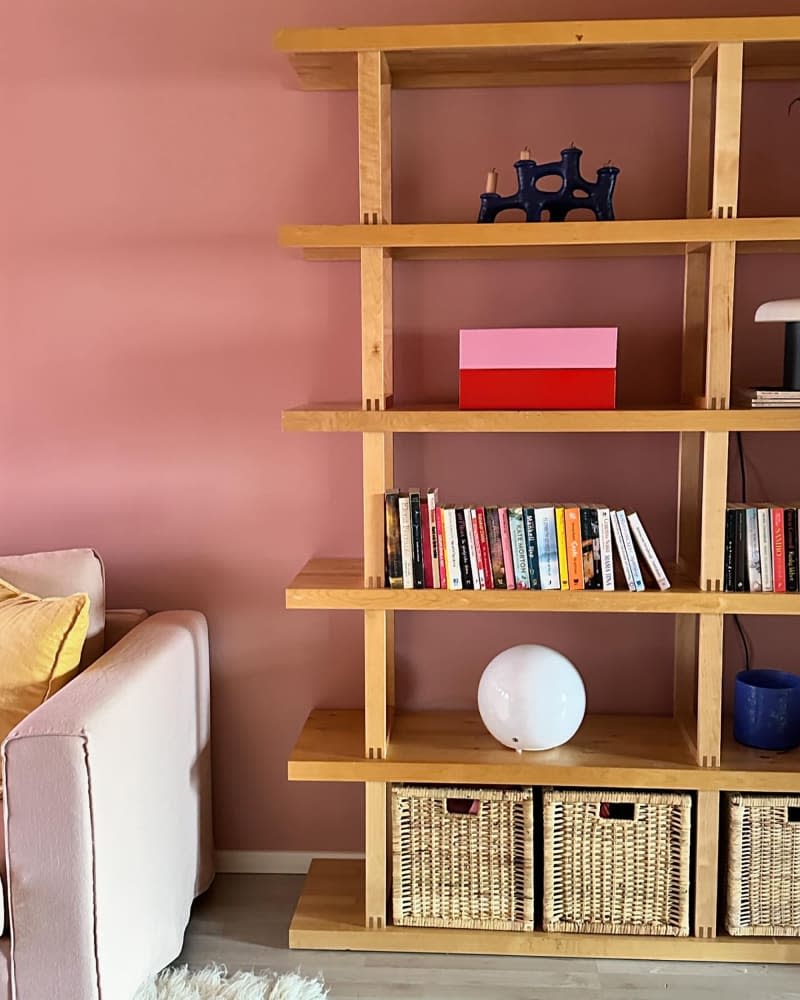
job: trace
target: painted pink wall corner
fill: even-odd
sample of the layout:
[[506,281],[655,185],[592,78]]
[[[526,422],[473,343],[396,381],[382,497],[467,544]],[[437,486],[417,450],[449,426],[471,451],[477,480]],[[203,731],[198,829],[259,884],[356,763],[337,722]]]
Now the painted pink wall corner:
[[[289,8],[267,0],[160,1],[2,0],[0,113],[6,142],[0,162],[0,469],[0,551],[93,544],[107,561],[110,604],[201,608],[209,617],[212,637],[216,830],[220,849],[356,849],[362,841],[359,788],[288,785],[285,758],[310,708],[359,705],[362,697],[360,615],[284,611],[283,587],[311,554],[350,554],[360,550],[360,443],[356,437],[280,434],[280,409],[312,400],[358,398],[358,274],[354,264],[312,265],[276,247],[280,222],[345,222],[357,219],[355,102],[352,94],[302,94],[271,45],[272,32],[284,24],[483,20],[488,8],[475,0],[298,0]],[[617,207],[620,217],[680,216],[683,205],[687,87],[397,93],[395,101],[395,218],[472,221],[487,167],[500,167],[502,191],[517,151],[527,143],[542,160],[572,141],[584,148],[587,173],[609,158],[622,166]],[[681,262],[655,259],[526,263],[399,263],[396,268],[397,395],[406,400],[456,398],[457,329],[462,325],[607,324],[620,326],[620,398],[628,403],[674,401],[679,369]],[[398,616],[400,696],[406,706],[471,706],[481,669],[498,649],[528,638],[557,646],[580,664],[593,711],[670,711],[672,621],[666,617],[457,615]],[[398,483],[439,486],[448,501],[530,497],[598,499],[639,509],[660,550],[669,558],[675,512],[676,440],[671,436],[544,437],[410,436],[398,440]],[[800,120],[785,116],[792,84],[749,84],[744,100],[743,215],[800,214]],[[794,258],[744,259],[738,271],[734,381],[770,380],[779,366],[780,338],[754,328],[751,315],[760,300],[799,294]],[[754,491],[764,498],[800,496],[797,435],[766,439],[745,435]],[[796,2],[666,0],[660,16],[796,14]],[[767,664],[794,668],[798,622],[750,621],[757,654]],[[647,17],[652,9],[644,0],[565,0],[560,17]],[[554,9],[540,0],[496,0],[493,19],[550,18]],[[741,655],[730,637],[731,671]]]

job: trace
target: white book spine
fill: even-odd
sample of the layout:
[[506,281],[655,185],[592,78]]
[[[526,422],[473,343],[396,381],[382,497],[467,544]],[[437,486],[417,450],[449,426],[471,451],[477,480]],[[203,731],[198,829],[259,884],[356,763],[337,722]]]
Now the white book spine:
[[558,547],[554,507],[535,508],[535,523],[538,548],[539,567],[542,590],[560,590],[561,586],[558,556]]
[[413,572],[413,559],[412,555],[413,549],[410,506],[409,496],[400,495],[399,500],[399,515],[401,550],[403,577],[403,589],[414,589]]
[[770,508],[762,507],[757,509],[762,588],[763,592],[774,592],[774,576],[772,554],[772,523]]
[[635,591],[636,587],[632,573],[624,539],[620,525],[620,513],[624,521],[624,514],[619,511],[611,511],[610,516],[613,534],[620,562],[629,591]]
[[664,591],[670,588],[671,584],[668,578],[637,513],[633,512],[628,517],[631,532],[660,590]]
[[476,550],[475,535],[475,512],[474,508],[464,508],[465,522],[468,549],[474,590],[486,589],[485,580],[479,569]]
[[631,533],[624,510],[618,511],[620,529],[623,539],[632,577],[636,591],[645,591],[645,586],[640,565],[636,553]]
[[527,548],[522,511],[521,507],[508,508],[509,530],[512,548],[512,552],[517,589],[531,589],[531,583],[527,557]]
[[746,508],[746,545],[748,561],[748,573],[750,592],[761,592],[762,586],[757,508]]
[[614,579],[612,538],[610,514],[609,508],[597,507],[598,519],[601,566],[603,591],[611,591],[615,590]]
[[457,526],[455,510],[452,506],[443,510],[443,514],[446,518],[447,523],[446,527],[447,549],[446,555],[450,571],[451,589],[456,590],[463,589],[462,585],[458,543]]
[[433,577],[433,586],[436,590],[441,588],[438,558],[438,549],[439,541],[436,526],[435,510],[438,504],[438,490],[429,490],[427,494],[428,506],[428,528],[430,536],[431,545]]

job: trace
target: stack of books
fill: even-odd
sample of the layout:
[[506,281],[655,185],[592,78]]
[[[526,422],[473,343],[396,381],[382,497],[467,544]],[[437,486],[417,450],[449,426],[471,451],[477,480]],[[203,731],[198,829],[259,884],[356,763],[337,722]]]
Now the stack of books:
[[515,328],[511,329],[461,329],[460,334],[459,377],[459,404],[461,409],[611,409],[615,408],[617,336],[617,328]]
[[440,505],[436,488],[425,493],[413,488],[406,492],[392,490],[385,494],[386,586],[401,589],[424,589],[615,590],[614,553],[629,591],[645,590],[644,566],[662,591],[671,585],[638,515],[600,505],[528,504],[508,507]]
[[737,399],[740,406],[754,408],[795,408],[800,407],[800,391],[778,388],[756,387],[737,390]]
[[729,504],[726,512],[725,543],[724,588],[727,592],[799,592],[800,580],[798,574],[798,508],[794,506],[782,506]]

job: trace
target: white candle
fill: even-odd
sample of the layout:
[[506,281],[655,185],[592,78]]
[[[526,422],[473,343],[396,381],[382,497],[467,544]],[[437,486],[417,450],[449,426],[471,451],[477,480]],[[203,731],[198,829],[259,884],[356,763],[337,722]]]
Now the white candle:
[[497,183],[498,175],[496,170],[493,167],[487,174],[485,189],[485,193],[495,193],[497,188]]

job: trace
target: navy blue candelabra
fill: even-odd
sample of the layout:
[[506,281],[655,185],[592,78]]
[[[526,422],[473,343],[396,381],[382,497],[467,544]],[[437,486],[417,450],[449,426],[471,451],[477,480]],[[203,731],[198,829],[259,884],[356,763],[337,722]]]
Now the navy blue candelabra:
[[[496,171],[490,171],[487,181],[487,191],[480,196],[481,204],[477,222],[482,223],[493,223],[501,212],[511,209],[524,210],[527,222],[541,222],[543,212],[547,212],[551,222],[563,222],[570,211],[576,209],[588,209],[595,214],[596,220],[614,220],[613,193],[619,168],[611,165],[601,167],[597,172],[597,180],[593,182],[586,181],[580,174],[581,149],[571,146],[561,151],[561,161],[539,164],[523,151],[523,155],[514,165],[516,171],[518,188],[515,194],[501,197],[494,189],[497,177]],[[552,176],[561,177],[561,187],[557,190],[542,190],[536,185],[540,179]]]

